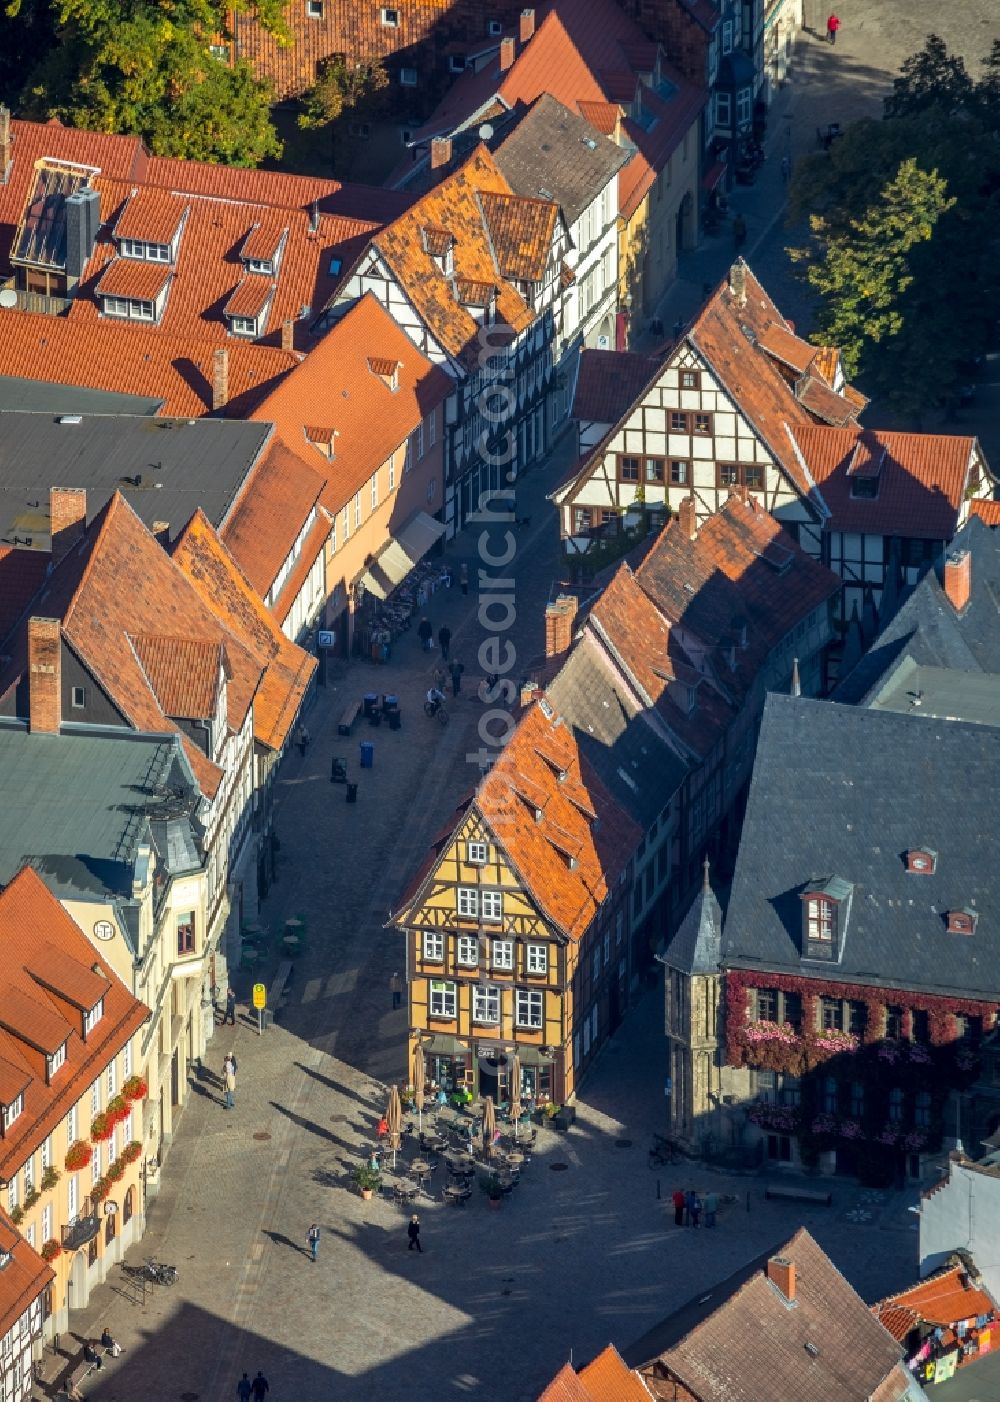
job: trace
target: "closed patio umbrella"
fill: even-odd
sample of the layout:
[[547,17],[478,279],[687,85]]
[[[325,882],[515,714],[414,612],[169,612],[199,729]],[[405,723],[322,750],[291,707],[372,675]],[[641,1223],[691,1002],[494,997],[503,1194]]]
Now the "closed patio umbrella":
[[422,1133],[422,1111],[424,1104],[424,1091],[426,1074],[423,1050],[418,1046],[415,1050],[413,1056],[413,1082],[415,1094],[415,1101],[418,1111],[418,1128]]
[[510,1072],[510,1114],[514,1129],[514,1138],[517,1143],[518,1129],[518,1122],[523,1111],[523,1107],[521,1099],[521,1067],[519,1058],[516,1054],[512,1060]]
[[484,1154],[492,1154],[493,1141],[496,1125],[495,1103],[492,1097],[486,1096],[483,1105],[482,1144]]
[[386,1115],[388,1134],[389,1146],[393,1154],[393,1167],[395,1170],[396,1156],[400,1146],[402,1127],[402,1117],[401,1102],[398,1087],[394,1085],[391,1089]]

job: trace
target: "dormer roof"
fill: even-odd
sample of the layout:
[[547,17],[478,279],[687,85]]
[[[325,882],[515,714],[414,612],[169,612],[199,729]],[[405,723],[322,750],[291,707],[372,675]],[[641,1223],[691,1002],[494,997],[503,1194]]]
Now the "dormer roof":
[[155,302],[166,288],[172,277],[172,269],[168,265],[125,258],[115,258],[106,266],[95,287],[96,294],[100,297],[110,296],[122,298]]
[[117,240],[123,239],[165,246],[173,242],[190,207],[167,191],[158,189],[133,187],[114,225],[113,238]]

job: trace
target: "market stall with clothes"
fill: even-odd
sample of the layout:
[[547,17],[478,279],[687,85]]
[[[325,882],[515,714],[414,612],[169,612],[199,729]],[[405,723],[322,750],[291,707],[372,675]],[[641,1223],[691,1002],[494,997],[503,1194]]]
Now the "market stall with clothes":
[[924,1386],[947,1381],[959,1369],[1000,1346],[1000,1306],[986,1290],[967,1252],[916,1286],[880,1302],[871,1308],[882,1324],[905,1348],[907,1365],[914,1377]]

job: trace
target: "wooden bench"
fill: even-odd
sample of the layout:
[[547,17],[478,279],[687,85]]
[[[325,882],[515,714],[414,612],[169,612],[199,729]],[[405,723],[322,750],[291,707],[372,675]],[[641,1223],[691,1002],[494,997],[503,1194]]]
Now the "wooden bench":
[[82,1359],[75,1367],[71,1373],[69,1380],[72,1388],[77,1388],[90,1374],[98,1365]]
[[355,699],[347,705],[338,722],[338,734],[342,736],[349,736],[360,712],[362,707],[361,699]]
[[764,1195],[766,1200],[809,1202],[828,1207],[832,1205],[832,1196],[830,1192],[819,1189],[813,1189],[791,1184],[786,1185],[775,1185],[767,1188]]

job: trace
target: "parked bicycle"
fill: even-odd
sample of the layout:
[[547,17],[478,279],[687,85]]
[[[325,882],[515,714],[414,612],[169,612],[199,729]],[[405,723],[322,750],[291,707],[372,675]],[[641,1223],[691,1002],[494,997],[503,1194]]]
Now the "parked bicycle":
[[143,1269],[147,1278],[158,1284],[174,1286],[178,1278],[178,1272],[176,1266],[160,1263],[150,1258],[146,1263]]

